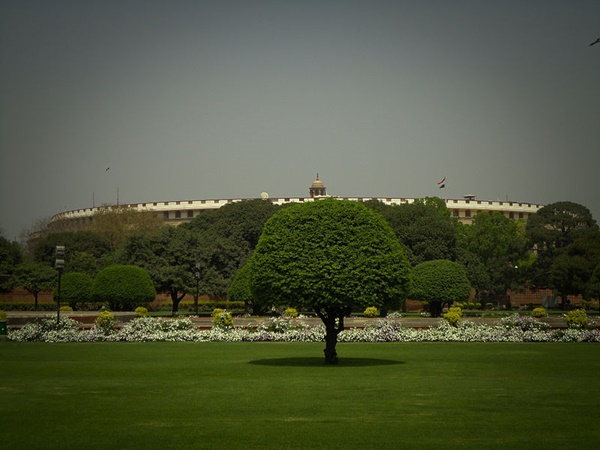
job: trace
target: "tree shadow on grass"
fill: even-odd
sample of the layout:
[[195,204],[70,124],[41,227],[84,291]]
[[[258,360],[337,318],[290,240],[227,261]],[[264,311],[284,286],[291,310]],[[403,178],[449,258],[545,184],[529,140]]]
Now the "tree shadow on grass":
[[249,361],[249,364],[268,366],[275,366],[280,367],[284,366],[293,367],[355,367],[378,366],[404,364],[404,362],[395,360],[370,358],[362,358],[340,357],[337,364],[326,364],[324,358],[325,357],[287,357],[285,358],[274,358]]

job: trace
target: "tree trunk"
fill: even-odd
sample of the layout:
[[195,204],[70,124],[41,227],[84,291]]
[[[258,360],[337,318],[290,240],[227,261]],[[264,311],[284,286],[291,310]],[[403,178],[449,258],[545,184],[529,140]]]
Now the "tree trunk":
[[184,298],[186,294],[185,292],[178,296],[178,291],[174,289],[170,290],[170,294],[172,302],[172,316],[176,316],[178,313],[178,309],[180,301]]
[[429,301],[429,309],[430,315],[432,318],[436,318],[441,316],[442,310],[443,310],[444,302],[431,301],[430,303]]
[[326,329],[326,333],[325,338],[326,346],[324,350],[325,360],[325,364],[338,364],[338,358],[336,348],[338,335],[344,328],[344,317],[347,312],[334,308],[320,309],[316,308],[315,311],[324,324]]

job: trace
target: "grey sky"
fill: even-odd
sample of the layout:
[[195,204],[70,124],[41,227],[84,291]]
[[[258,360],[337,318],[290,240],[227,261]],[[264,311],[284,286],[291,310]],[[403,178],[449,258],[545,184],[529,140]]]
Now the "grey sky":
[[[420,197],[432,194],[455,199],[471,193],[485,200],[511,200],[545,204],[566,199],[584,204],[600,219],[600,200],[597,177],[600,161],[600,45],[589,46],[600,34],[600,2],[596,0],[445,1],[250,1],[134,1],[0,0],[0,225],[8,238],[15,238],[37,220],[62,211],[115,202],[118,187],[121,203],[212,198],[257,197],[265,190],[273,197],[304,196],[318,171],[330,194],[349,196]],[[448,189],[440,192],[435,183],[446,176]]]

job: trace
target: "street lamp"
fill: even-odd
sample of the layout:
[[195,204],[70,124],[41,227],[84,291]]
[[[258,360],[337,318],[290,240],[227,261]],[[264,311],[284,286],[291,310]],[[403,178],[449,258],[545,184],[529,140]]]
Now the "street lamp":
[[195,314],[197,315],[199,314],[198,307],[199,289],[200,269],[200,264],[196,262],[195,266],[195,270],[196,288],[194,301],[195,309]]
[[57,313],[57,327],[59,326],[60,318],[60,305],[61,283],[61,275],[65,265],[65,259],[64,261],[65,253],[65,246],[56,246],[55,251],[55,266],[54,266],[58,273],[58,279],[57,302],[58,306]]

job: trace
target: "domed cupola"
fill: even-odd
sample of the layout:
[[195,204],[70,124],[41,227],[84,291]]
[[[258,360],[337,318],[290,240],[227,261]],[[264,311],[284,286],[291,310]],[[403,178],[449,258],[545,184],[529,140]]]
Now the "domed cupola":
[[317,176],[315,180],[311,185],[309,191],[311,197],[313,197],[326,196],[326,188],[322,182],[319,178],[318,174],[317,172]]

